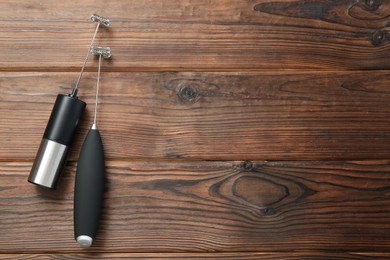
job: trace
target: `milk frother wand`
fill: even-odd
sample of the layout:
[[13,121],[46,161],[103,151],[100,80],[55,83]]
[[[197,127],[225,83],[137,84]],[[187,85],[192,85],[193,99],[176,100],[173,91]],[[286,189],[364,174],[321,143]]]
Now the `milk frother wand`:
[[97,24],[95,31],[76,84],[70,95],[58,94],[48,122],[44,134],[28,179],[29,182],[45,187],[54,189],[58,181],[60,175],[65,164],[68,152],[72,142],[74,134],[83,112],[87,104],[77,97],[78,87],[89,56],[90,51],[93,45],[96,35],[101,24],[107,27],[110,25],[110,21],[103,17],[96,15],[92,15],[91,20],[98,23]]
[[104,187],[104,153],[102,141],[97,127],[96,120],[98,100],[99,91],[100,73],[102,57],[109,58],[111,55],[109,47],[95,47],[90,50],[94,55],[99,55],[99,60],[97,80],[95,104],[94,117],[93,123],[83,143],[80,154],[76,173],[74,197],[74,228],[75,238],[78,244],[82,247],[90,247],[95,238],[98,227],[98,224],[101,212]]

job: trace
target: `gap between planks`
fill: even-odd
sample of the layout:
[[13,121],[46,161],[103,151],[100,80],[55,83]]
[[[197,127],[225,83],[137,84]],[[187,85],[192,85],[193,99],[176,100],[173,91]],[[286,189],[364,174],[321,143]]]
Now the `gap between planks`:
[[[357,72],[361,71],[364,72],[368,71],[377,72],[388,72],[390,69],[382,68],[368,68],[364,69],[356,68],[347,69],[343,68],[337,69],[316,69],[312,68],[302,69],[297,68],[295,69],[290,68],[288,69],[258,69],[252,68],[248,69],[242,68],[209,68],[205,69],[197,68],[167,68],[163,67],[160,69],[153,68],[129,67],[126,68],[106,66],[100,69],[102,73],[133,73],[150,73],[171,72],[175,73],[192,72],[215,73],[219,72],[224,73],[263,73],[276,72],[282,74],[299,73],[328,73],[333,72],[337,73],[344,72]],[[50,67],[46,68],[34,67],[26,68],[16,67],[0,68],[0,73],[40,73],[44,72],[51,73],[77,73],[81,71],[81,66],[79,67],[60,68]],[[97,72],[97,66],[93,66],[89,66],[84,69],[84,72]]]
[[80,252],[78,251],[66,253],[58,252],[59,253],[42,254],[38,253],[32,254],[27,254],[15,252],[4,254],[0,253],[0,259],[18,258],[19,259],[56,259],[60,258],[79,259],[96,259],[96,257],[103,259],[170,259],[174,258],[183,259],[259,259],[309,259],[323,257],[327,259],[372,259],[373,256],[377,259],[386,259],[390,257],[390,253],[350,252],[345,252],[341,251],[337,252],[317,251],[291,251],[269,252],[243,252],[239,251],[235,252],[223,252],[201,253],[197,252],[191,253],[172,253],[166,252],[144,253],[120,252],[95,253],[88,250],[88,252]]

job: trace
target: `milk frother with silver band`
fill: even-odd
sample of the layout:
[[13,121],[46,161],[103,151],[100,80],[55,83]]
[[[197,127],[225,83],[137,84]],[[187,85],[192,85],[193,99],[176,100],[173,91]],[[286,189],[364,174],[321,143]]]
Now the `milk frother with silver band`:
[[96,28],[79,76],[76,84],[70,95],[60,94],[58,95],[51,114],[39,148],[29,176],[28,181],[35,184],[49,188],[55,188],[58,180],[66,161],[67,155],[73,139],[74,134],[83,112],[86,106],[86,103],[77,98],[78,87],[94,41],[100,25],[109,26],[111,22],[107,19],[97,15],[92,15],[90,20],[97,22]]

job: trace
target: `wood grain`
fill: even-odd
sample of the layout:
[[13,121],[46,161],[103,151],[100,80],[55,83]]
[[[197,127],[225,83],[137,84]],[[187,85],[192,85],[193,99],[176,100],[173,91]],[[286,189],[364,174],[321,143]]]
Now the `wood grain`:
[[[234,0],[202,0],[198,1],[182,0],[165,0],[162,4],[152,0],[112,1],[108,4],[102,0],[75,1],[71,0],[54,4],[50,1],[42,1],[34,0],[18,2],[8,0],[0,2],[0,16],[2,20],[0,31],[0,47],[3,51],[0,63],[0,71],[60,71],[79,70],[86,51],[93,33],[94,25],[87,20],[93,11],[111,18],[112,26],[108,31],[100,30],[96,44],[112,46],[113,55],[110,70],[115,71],[241,70],[262,69],[389,69],[389,33],[387,28],[390,1],[375,1],[352,0],[331,1],[313,0],[309,1],[251,0],[246,1]],[[90,62],[88,68],[95,70],[96,62]]]
[[[103,73],[98,122],[103,138],[108,159],[144,159],[231,160],[248,160],[377,159],[389,158],[390,144],[390,92],[388,86],[390,75],[387,71],[371,71],[333,72],[299,72],[210,73]],[[57,93],[70,93],[71,84],[78,76],[74,73],[1,73],[0,78],[1,89],[0,102],[0,160],[33,160]],[[80,95],[89,105],[71,156],[72,161],[77,159],[80,144],[92,122],[94,95],[95,74],[87,74],[80,89]]]
[[[94,247],[86,252],[149,252],[275,252],[297,250],[313,250],[333,253],[337,250],[348,252],[390,252],[390,226],[390,161],[338,162],[223,162],[134,162],[108,161],[105,200],[101,228]],[[72,210],[73,198],[74,164],[68,166],[57,191],[41,189],[26,182],[31,163],[10,163],[0,165],[0,244],[0,252],[37,253],[80,252],[73,238]]]
[[370,254],[348,253],[318,252],[312,252],[284,252],[268,253],[255,252],[221,253],[83,253],[75,254],[77,253],[67,254],[0,254],[0,259],[8,259],[13,258],[22,259],[37,259],[41,260],[56,259],[70,259],[74,260],[81,259],[152,259],[156,260],[163,259],[189,259],[193,260],[214,259],[239,260],[278,260],[282,259],[287,260],[299,260],[303,259],[320,260],[324,259],[337,260],[357,260],[380,259],[388,259],[389,254]]
[[[106,1],[100,0],[70,1],[30,0],[24,1],[2,0],[0,4],[0,48],[2,52],[0,63],[0,259],[318,259],[390,259],[390,145],[389,34],[390,1],[372,0],[196,0],[150,0]],[[92,121],[97,61],[91,57],[80,90],[80,97],[89,104],[58,191],[44,190],[27,183],[27,177],[57,93],[68,93],[75,82],[95,26],[88,18],[95,12],[111,19],[112,27],[99,31],[96,44],[112,47],[113,58],[104,63],[98,122],[108,159],[104,210],[100,232],[93,248],[84,251],[77,247],[73,237],[73,186],[76,163],[81,143]]]

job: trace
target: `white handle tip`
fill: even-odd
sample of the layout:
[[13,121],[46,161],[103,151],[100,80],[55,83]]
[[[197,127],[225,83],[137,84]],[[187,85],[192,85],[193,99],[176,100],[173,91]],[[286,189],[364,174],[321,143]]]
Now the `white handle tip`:
[[94,240],[90,237],[85,235],[81,235],[76,238],[76,240],[80,247],[87,248],[91,246],[93,241]]

